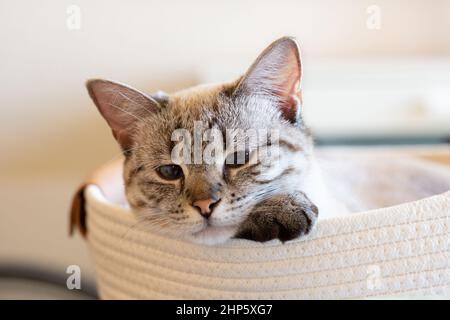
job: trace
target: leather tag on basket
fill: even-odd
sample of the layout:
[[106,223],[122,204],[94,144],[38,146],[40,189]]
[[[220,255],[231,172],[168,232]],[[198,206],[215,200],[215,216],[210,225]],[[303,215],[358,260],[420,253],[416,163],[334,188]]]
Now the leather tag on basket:
[[70,214],[69,223],[69,234],[72,236],[77,228],[83,237],[87,237],[86,215],[85,200],[84,191],[88,184],[82,184],[77,190],[74,195],[72,199]]

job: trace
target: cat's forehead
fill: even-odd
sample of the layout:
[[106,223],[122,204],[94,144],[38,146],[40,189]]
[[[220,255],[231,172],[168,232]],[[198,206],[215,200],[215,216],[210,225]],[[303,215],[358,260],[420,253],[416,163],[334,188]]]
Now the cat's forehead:
[[233,96],[233,92],[236,86],[237,81],[229,83],[202,85],[183,90],[170,95],[167,107],[172,119],[180,119],[186,129],[192,129],[193,121],[202,121],[207,122],[208,126],[217,125],[223,129],[248,129],[254,126],[259,126],[266,127],[270,124],[274,124],[274,119],[277,113],[277,108],[269,103],[263,99],[256,97],[251,98],[245,97]]
[[234,86],[233,82],[228,84],[216,84],[200,85],[196,86],[176,92],[170,95],[168,106],[172,111],[177,111],[183,114],[187,112],[191,114],[195,113],[199,114],[210,111],[215,111],[218,106],[220,98],[225,94],[229,94]]

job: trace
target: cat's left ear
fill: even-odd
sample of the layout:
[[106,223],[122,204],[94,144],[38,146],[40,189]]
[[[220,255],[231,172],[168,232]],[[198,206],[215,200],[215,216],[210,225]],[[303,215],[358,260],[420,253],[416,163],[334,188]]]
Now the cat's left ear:
[[126,85],[108,80],[98,79],[93,79],[85,83],[90,96],[100,112],[105,119],[112,130],[114,136],[123,150],[129,149],[132,145],[132,130],[136,122],[140,120],[144,122],[144,118],[151,114],[158,112],[160,109],[160,104],[154,98]]
[[288,37],[284,37],[274,42],[262,52],[239,82],[234,92],[236,94],[241,94],[258,96],[262,96],[277,101],[282,115],[285,119],[293,123],[297,122],[299,114],[301,101],[301,94],[300,85],[302,70],[299,49],[295,39]]

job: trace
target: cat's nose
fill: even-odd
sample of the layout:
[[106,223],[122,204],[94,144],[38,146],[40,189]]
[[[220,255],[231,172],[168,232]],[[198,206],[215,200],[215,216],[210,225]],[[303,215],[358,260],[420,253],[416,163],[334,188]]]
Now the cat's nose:
[[211,198],[207,199],[197,200],[192,203],[193,206],[198,208],[200,212],[200,214],[206,218],[210,217],[214,208],[220,201],[220,199],[214,199]]

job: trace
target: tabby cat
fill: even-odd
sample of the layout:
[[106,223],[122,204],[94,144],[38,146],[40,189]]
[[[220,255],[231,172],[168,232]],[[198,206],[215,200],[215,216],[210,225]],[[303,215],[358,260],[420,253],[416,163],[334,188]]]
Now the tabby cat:
[[[230,83],[194,87],[170,95],[160,92],[150,95],[116,82],[97,79],[88,81],[87,87],[91,97],[110,127],[125,156],[124,177],[126,196],[129,204],[142,223],[154,230],[180,239],[206,244],[220,243],[234,237],[260,241],[266,241],[277,238],[286,241],[308,234],[317,220],[319,211],[332,215],[336,211],[345,212],[344,206],[333,198],[325,187],[313,151],[313,142],[301,114],[301,93],[300,86],[302,70],[298,46],[293,38],[285,37],[276,41],[266,48],[242,77]],[[178,142],[174,140],[174,132],[181,131],[195,137],[199,135],[195,128],[197,123],[220,134],[218,139],[213,139],[213,161],[191,161],[193,157],[175,157],[173,151]],[[189,153],[204,152],[208,144],[202,140],[196,147],[189,149]],[[244,132],[267,132],[265,139],[252,139]],[[238,129],[245,134],[236,135]]]

